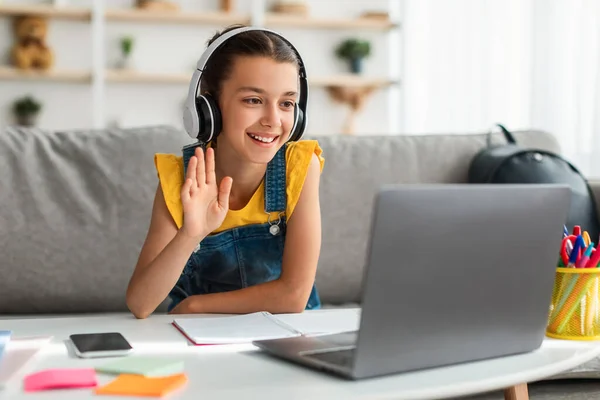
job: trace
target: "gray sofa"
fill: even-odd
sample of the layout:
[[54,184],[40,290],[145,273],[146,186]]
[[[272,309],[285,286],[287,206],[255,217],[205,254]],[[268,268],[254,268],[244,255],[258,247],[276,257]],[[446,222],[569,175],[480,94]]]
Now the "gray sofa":
[[[116,312],[126,312],[125,290],[148,226],[157,179],[153,161],[154,152],[180,152],[181,146],[191,141],[183,131],[165,126],[126,129],[50,132],[34,129],[8,128],[0,135],[0,318],[21,315]],[[485,133],[414,136],[334,136],[318,137],[326,158],[321,187],[323,230],[322,250],[317,276],[317,284],[324,303],[330,307],[359,303],[363,264],[365,256],[372,198],[378,186],[384,183],[458,183],[466,181],[468,167],[473,155],[485,145]],[[548,132],[515,132],[519,143],[559,152],[557,141]],[[591,363],[563,376],[600,376],[598,363]],[[593,183],[596,196],[600,200],[600,183]]]

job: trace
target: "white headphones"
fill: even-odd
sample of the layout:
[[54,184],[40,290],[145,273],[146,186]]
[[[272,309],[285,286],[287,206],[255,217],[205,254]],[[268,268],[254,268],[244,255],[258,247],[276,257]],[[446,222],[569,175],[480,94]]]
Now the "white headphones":
[[299,53],[293,45],[279,33],[266,29],[254,27],[242,27],[224,33],[211,43],[200,58],[191,80],[183,114],[184,127],[191,138],[207,143],[217,137],[222,128],[221,112],[216,101],[210,94],[199,94],[202,74],[211,55],[230,38],[241,33],[251,31],[261,31],[275,34],[287,43],[296,55],[299,63],[299,70],[300,90],[299,97],[294,110],[294,122],[288,141],[298,141],[303,135],[306,129],[307,119],[308,85],[305,66]]

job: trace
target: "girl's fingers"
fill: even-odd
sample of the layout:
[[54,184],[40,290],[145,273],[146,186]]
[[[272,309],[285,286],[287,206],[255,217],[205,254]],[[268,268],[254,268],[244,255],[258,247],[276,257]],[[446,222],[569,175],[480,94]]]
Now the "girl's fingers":
[[182,186],[181,194],[181,198],[182,202],[187,202],[190,198],[190,190],[192,186],[192,179],[188,178],[187,178]]
[[201,147],[197,147],[195,154],[198,160],[197,159],[196,174],[196,183],[197,187],[198,187],[202,186],[205,182],[205,166],[204,153]]
[[232,181],[233,181],[231,177],[225,177],[221,182],[219,189],[218,201],[219,205],[222,209],[228,209],[230,192],[232,187]]
[[214,149],[210,148],[209,147],[206,151],[206,180],[205,180],[207,185],[211,185],[216,183],[215,166],[215,162]]
[[197,158],[194,156],[192,156],[189,161],[188,164],[187,170],[186,179],[190,179],[194,184],[196,181],[196,172]]

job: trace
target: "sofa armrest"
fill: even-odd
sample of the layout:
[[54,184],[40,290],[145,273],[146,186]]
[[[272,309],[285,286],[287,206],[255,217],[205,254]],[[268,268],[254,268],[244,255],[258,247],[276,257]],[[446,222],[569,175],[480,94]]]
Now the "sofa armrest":
[[593,193],[595,199],[596,205],[596,207],[600,214],[600,178],[591,178],[593,179],[588,179],[588,183]]

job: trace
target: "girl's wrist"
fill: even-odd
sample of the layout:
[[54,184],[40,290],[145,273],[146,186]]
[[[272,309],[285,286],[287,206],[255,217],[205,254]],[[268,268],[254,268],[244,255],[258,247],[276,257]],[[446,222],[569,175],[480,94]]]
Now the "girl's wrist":
[[186,233],[185,230],[181,229],[177,232],[177,235],[183,243],[185,243],[186,247],[191,247],[189,248],[195,249],[199,244],[199,243],[208,235],[202,234],[198,236],[193,236]]

